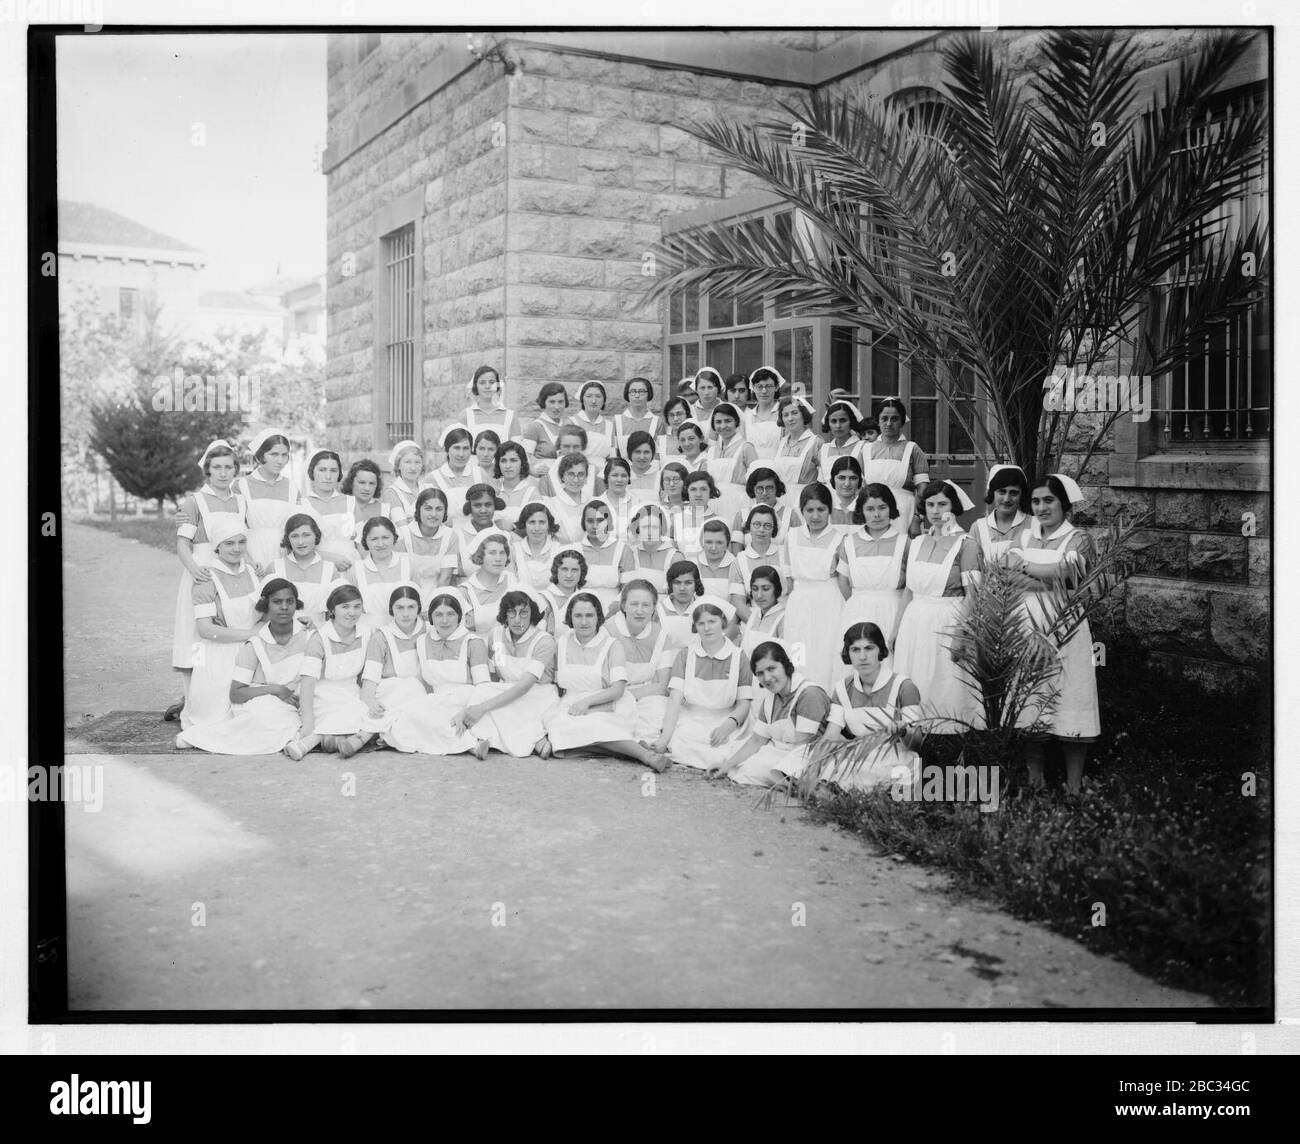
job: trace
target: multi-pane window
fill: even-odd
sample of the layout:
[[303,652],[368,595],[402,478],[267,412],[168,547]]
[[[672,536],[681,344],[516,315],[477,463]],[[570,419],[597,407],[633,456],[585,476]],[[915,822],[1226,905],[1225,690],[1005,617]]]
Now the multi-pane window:
[[[1172,448],[1247,442],[1270,438],[1272,424],[1270,395],[1272,356],[1270,335],[1271,309],[1269,283],[1261,278],[1258,300],[1238,312],[1203,339],[1201,354],[1160,379],[1155,393],[1161,445]],[[1268,223],[1268,167],[1262,155],[1241,194],[1204,219],[1196,229],[1203,236],[1201,257],[1211,256],[1216,243],[1234,241],[1256,224]],[[1184,152],[1188,162],[1195,162],[1197,149],[1217,136],[1247,108],[1263,108],[1267,91],[1262,83],[1226,91],[1212,105],[1204,121],[1189,131]],[[1155,306],[1157,322],[1164,315],[1185,313],[1189,279],[1199,268],[1199,259],[1180,266]]]
[[415,436],[416,368],[416,302],[418,286],[415,270],[415,231],[412,223],[383,238],[383,274],[381,279],[387,318],[387,329],[384,350],[386,357],[386,416],[389,445]]
[[118,317],[127,323],[133,323],[139,310],[139,290],[135,288],[118,288]]

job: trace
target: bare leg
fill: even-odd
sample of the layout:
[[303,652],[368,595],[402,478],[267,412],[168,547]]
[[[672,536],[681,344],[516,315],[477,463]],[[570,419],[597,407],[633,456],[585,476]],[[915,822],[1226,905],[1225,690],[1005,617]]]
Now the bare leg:
[[373,732],[359,732],[349,736],[338,736],[336,750],[344,758],[348,758],[355,754],[374,736]]
[[286,745],[284,749],[286,754],[292,759],[299,761],[307,754],[322,744],[322,735],[314,734],[303,738],[295,740]]
[[602,742],[590,745],[592,749],[611,755],[628,758],[641,763],[660,773],[668,769],[671,764],[666,754],[657,754],[634,740],[622,740],[620,741]]
[[1088,743],[1072,743],[1068,742],[1063,744],[1067,776],[1067,791],[1072,794],[1077,794],[1081,792],[1081,783],[1088,750]]
[[537,756],[543,759],[550,758],[554,754],[548,737],[544,735],[535,745],[534,749]]

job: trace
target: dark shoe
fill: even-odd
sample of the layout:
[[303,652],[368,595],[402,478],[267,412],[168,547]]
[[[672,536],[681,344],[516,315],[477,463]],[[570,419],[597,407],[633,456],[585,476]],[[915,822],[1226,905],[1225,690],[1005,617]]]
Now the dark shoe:
[[182,700],[168,707],[164,712],[162,717],[164,721],[175,721],[179,718],[186,702]]

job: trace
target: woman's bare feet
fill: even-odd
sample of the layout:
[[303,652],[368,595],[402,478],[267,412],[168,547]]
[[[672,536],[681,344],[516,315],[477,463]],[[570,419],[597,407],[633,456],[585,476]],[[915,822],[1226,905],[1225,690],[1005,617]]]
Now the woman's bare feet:
[[472,753],[480,761],[485,759],[490,749],[490,745],[488,741],[480,738],[476,743]]
[[552,757],[553,752],[548,736],[543,736],[535,745],[535,752],[540,758],[545,759]]

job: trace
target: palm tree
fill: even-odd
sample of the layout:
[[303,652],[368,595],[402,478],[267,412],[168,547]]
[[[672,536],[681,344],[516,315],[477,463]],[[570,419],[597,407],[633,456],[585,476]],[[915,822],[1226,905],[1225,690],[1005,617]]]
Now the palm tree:
[[[936,116],[908,120],[861,95],[817,92],[784,107],[785,117],[747,126],[713,120],[685,129],[798,208],[815,237],[795,250],[767,228],[711,226],[675,235],[656,252],[670,271],[652,284],[651,299],[693,285],[750,303],[772,293],[801,308],[896,336],[901,354],[948,399],[982,456],[1017,463],[1031,473],[1058,471],[1074,414],[1045,409],[1044,380],[1063,371],[1091,374],[1125,348],[1133,375],[1162,376],[1203,354],[1206,339],[1261,296],[1269,251],[1266,225],[1237,226],[1226,207],[1256,178],[1267,136],[1267,111],[1255,106],[1206,130],[1213,93],[1248,47],[1250,34],[1215,35],[1144,108],[1136,107],[1134,48],[1107,31],[1059,30],[1044,35],[1041,66],[1022,84],[1005,72],[986,36],[964,36],[945,47],[946,100]],[[954,397],[974,393],[990,416],[964,418]],[[1112,425],[1119,412],[1098,419],[1089,455]]]

